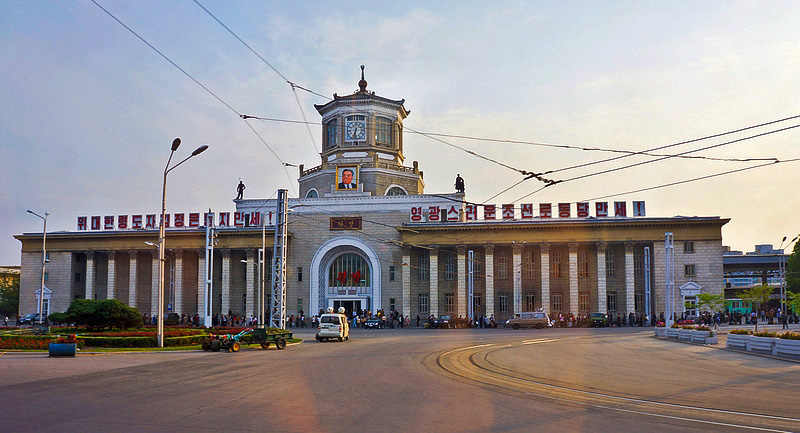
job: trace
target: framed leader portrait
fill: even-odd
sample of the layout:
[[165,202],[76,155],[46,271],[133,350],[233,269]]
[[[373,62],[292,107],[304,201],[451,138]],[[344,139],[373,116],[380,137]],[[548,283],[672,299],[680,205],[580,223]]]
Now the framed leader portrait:
[[336,187],[337,185],[336,191],[358,191],[358,165],[341,165],[337,166]]

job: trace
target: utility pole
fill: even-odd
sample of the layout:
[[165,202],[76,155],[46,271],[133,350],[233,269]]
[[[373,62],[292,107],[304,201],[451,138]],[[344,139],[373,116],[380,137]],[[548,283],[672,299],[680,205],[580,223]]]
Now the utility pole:
[[645,284],[644,282],[645,290],[645,310],[646,320],[649,321],[651,317],[651,283],[650,279],[651,277],[650,254],[650,247],[644,247],[644,272]]
[[213,255],[214,247],[217,242],[217,234],[213,224],[213,215],[210,208],[205,222],[206,228],[205,259],[205,274],[204,319],[204,327],[210,327],[213,325],[212,318],[213,296],[212,297],[213,265]]
[[665,282],[666,308],[665,326],[668,328],[672,325],[673,319],[675,299],[674,288],[674,241],[672,232],[667,232],[665,235]]
[[286,318],[286,264],[287,242],[287,229],[288,197],[286,189],[279,189],[278,193],[275,226],[273,257],[272,280],[273,287],[271,296],[270,319],[270,325],[279,328],[285,328]]

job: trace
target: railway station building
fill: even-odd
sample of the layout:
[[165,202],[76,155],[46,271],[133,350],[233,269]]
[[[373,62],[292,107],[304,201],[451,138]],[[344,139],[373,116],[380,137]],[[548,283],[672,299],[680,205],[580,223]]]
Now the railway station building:
[[[368,89],[362,73],[358,91],[315,106],[321,118],[323,148],[318,166],[298,168],[299,197],[288,199],[286,315],[304,311],[308,317],[329,306],[348,310],[395,311],[413,318],[434,315],[467,316],[470,284],[474,314],[503,320],[518,312],[542,309],[552,313],[645,313],[645,279],[650,278],[652,313],[665,312],[666,258],[665,234],[672,232],[674,257],[673,274],[677,309],[700,293],[724,293],[722,227],[729,219],[717,217],[647,217],[643,201],[558,203],[476,204],[469,201],[464,192],[425,193],[424,174],[416,161],[407,165],[403,147],[403,121],[410,113],[403,100],[384,99]],[[148,315],[156,314],[159,262],[157,248],[147,243],[158,243],[158,214],[145,212],[132,215],[77,215],[74,230],[48,232],[45,292],[41,294],[42,233],[27,233],[14,236],[21,242],[20,313],[37,312],[39,296],[44,296],[46,313],[65,310],[73,299],[118,299]],[[257,315],[262,249],[268,264],[272,257],[276,199],[235,199],[230,210],[211,212],[170,212],[165,219],[167,257],[165,261],[165,303],[171,313],[204,316],[207,278],[211,277],[211,314]],[[207,228],[213,228],[210,274],[206,271]],[[268,271],[263,275],[268,292],[273,278]]]

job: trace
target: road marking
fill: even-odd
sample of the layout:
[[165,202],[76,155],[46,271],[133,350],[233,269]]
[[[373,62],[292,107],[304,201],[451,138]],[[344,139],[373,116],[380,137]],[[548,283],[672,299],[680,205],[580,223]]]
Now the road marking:
[[[505,373],[477,364],[474,359],[475,355],[486,350],[474,350],[491,346],[493,344],[484,344],[459,348],[440,354],[436,359],[440,368],[468,380],[519,392],[530,395],[592,407],[609,410],[697,423],[759,431],[782,433],[792,433],[792,431],[766,427],[761,427],[714,420],[658,413],[654,411],[637,410],[611,406],[602,403],[602,399],[635,405],[650,405],[668,410],[684,410],[695,411],[713,416],[727,415],[766,419],[778,422],[799,423],[800,419],[794,418],[699,407],[640,399],[569,388],[565,386],[553,385]],[[577,339],[582,337],[555,339],[542,338],[522,341],[522,345]],[[528,387],[548,388],[556,392],[567,393],[566,397],[556,395],[543,391],[530,391]],[[519,347],[519,344],[495,345],[494,352],[506,347]],[[577,400],[578,394],[588,398],[601,399],[594,402]],[[463,352],[473,348],[472,354]],[[457,352],[462,352],[457,355],[447,356]],[[576,395],[570,398],[570,393]],[[778,428],[787,428],[780,425]]]

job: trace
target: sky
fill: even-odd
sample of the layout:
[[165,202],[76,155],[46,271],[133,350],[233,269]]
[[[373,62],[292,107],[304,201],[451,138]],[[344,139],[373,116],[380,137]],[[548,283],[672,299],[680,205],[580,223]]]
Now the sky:
[[[713,159],[638,156],[602,163],[598,161],[623,154],[589,149],[640,151],[724,133],[800,115],[800,2],[566,2],[357,2],[197,1],[258,54],[254,53],[193,1],[44,1],[0,1],[0,227],[0,265],[19,265],[21,244],[12,235],[42,231],[42,221],[25,211],[49,212],[47,231],[75,230],[78,216],[159,213],[162,175],[174,137],[183,139],[176,161],[204,143],[210,148],[169,174],[166,212],[232,211],[239,178],[247,185],[244,198],[271,198],[280,187],[297,196],[297,168],[282,164],[320,165],[321,125],[241,119],[238,114],[293,121],[320,121],[314,105],[357,90],[361,64],[365,65],[368,89],[390,99],[403,99],[411,113],[404,123],[406,165],[419,160],[428,193],[452,192],[456,173],[464,176],[468,200],[480,203],[549,203],[587,201],[646,201],[648,216],[718,216],[732,219],[723,229],[723,245],[750,252],[755,244],[778,244],[798,233],[800,162],[782,161],[800,158],[800,117],[657,151],[659,155],[689,154]],[[493,196],[524,178],[514,169],[543,174],[562,182],[530,195],[544,184],[533,178],[498,196]],[[741,169],[737,172],[646,191],[633,191]],[[162,56],[102,10],[100,5],[159,51]],[[469,139],[427,136],[412,131],[473,137]],[[455,145],[512,168],[471,155]]]

